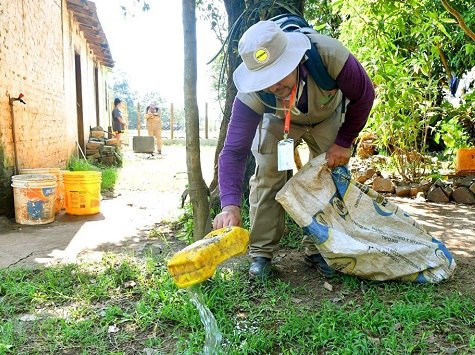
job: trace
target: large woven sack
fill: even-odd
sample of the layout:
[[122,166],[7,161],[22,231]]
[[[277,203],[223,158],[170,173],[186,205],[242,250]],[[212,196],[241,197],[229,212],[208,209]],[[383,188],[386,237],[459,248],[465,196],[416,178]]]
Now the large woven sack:
[[276,199],[308,236],[312,237],[329,266],[344,273],[372,280],[398,280],[435,283],[445,280],[453,274],[456,265],[453,257],[444,244],[433,237],[409,215],[385,197],[366,186],[351,179],[351,175],[346,167],[339,167],[331,171],[326,165],[325,156],[321,155],[308,162],[278,193]]

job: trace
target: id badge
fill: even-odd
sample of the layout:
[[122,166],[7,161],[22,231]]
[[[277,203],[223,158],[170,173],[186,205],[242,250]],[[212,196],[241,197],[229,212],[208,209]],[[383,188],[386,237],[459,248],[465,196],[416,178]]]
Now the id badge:
[[294,164],[294,139],[285,139],[278,142],[277,152],[278,158],[278,171],[293,170]]

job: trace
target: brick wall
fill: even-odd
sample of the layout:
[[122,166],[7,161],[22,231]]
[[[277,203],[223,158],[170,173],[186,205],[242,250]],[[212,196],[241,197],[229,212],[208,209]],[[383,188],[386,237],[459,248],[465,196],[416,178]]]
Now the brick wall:
[[[0,1],[0,193],[0,214],[12,215],[12,191],[10,185],[11,176],[14,172],[15,160],[15,145],[13,141],[13,121],[14,123],[18,168],[60,167],[64,168],[72,154],[77,154],[78,126],[76,96],[75,54],[80,55],[83,108],[84,140],[88,139],[90,126],[96,126],[96,106],[94,80],[94,57],[77,25],[66,7],[66,2],[59,0],[16,0],[18,1]],[[9,103],[8,96],[16,97],[22,91],[26,105],[17,101],[13,103],[13,111]],[[103,98],[105,85],[101,80],[105,80],[106,76],[100,75],[99,94]],[[101,119],[107,122],[107,106],[101,108]]]

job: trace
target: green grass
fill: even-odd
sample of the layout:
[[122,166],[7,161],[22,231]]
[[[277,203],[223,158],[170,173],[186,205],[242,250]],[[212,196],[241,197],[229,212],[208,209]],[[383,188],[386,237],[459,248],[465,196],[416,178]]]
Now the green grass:
[[114,187],[117,181],[118,175],[117,168],[113,167],[105,167],[101,169],[102,171],[101,191],[108,190],[112,190]]
[[[247,277],[247,261],[229,268],[221,268],[212,279],[200,285],[208,306],[214,314],[223,337],[220,354],[408,354],[443,353],[454,350],[458,353],[466,354],[475,352],[475,310],[473,298],[452,290],[445,285],[418,285],[406,283],[381,283],[364,281],[344,275],[332,282],[335,292],[321,289],[322,285],[314,282],[308,286],[291,287],[289,283],[276,279],[260,284],[251,283]],[[98,263],[56,266],[37,270],[15,269],[0,269],[0,354],[50,354],[67,353],[90,354],[134,354],[143,352],[143,348],[152,348],[164,354],[197,354],[203,351],[205,335],[197,310],[191,302],[186,290],[176,288],[166,269],[166,262],[172,251],[166,249],[161,255],[150,255],[140,258],[125,254],[108,254]]]
[[67,169],[71,171],[99,171],[102,173],[101,188],[101,192],[113,190],[118,178],[118,172],[116,167],[97,166],[90,163],[86,160],[77,158],[78,157],[72,157],[69,161],[67,165]]

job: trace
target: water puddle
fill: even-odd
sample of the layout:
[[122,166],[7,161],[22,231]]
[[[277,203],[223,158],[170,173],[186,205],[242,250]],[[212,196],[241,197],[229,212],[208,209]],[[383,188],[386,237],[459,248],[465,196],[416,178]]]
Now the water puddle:
[[195,305],[199,312],[201,320],[205,328],[205,344],[203,352],[204,355],[213,355],[218,353],[222,339],[222,335],[218,328],[216,320],[214,316],[210,310],[207,306],[202,292],[199,284],[194,286],[187,288],[191,301]]

